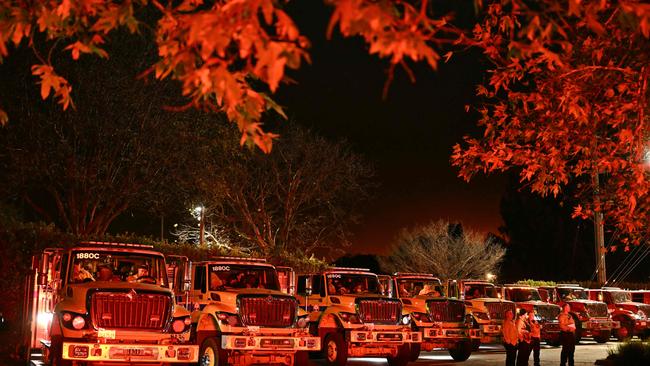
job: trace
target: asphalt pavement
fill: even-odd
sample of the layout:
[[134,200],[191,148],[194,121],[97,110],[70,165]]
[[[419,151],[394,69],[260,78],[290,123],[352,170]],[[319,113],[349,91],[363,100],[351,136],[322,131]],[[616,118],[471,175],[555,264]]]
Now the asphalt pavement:
[[[423,352],[417,362],[413,362],[408,365],[419,366],[431,365],[442,366],[446,365],[465,366],[476,366],[505,365],[505,353],[501,345],[482,345],[478,352],[474,352],[468,360],[464,362],[454,362],[446,351]],[[599,344],[590,340],[583,340],[580,344],[576,346],[575,359],[575,365],[580,366],[593,365],[596,360],[606,358],[608,354],[608,349],[617,347],[618,342],[609,342],[606,344]],[[559,366],[561,348],[542,345],[540,357],[542,366]],[[386,366],[388,365],[385,359],[373,358],[353,358],[349,360],[348,365],[353,366]],[[323,365],[324,363],[320,360],[315,362],[316,365]],[[533,365],[532,353],[528,364]]]

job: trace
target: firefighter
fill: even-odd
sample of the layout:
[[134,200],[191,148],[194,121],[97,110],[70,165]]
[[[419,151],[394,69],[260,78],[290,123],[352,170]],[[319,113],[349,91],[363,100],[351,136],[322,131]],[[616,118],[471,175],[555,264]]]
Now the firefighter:
[[506,366],[515,366],[517,354],[518,339],[519,339],[516,325],[514,319],[513,321],[514,315],[512,310],[507,310],[505,314],[505,318],[502,329],[503,335],[504,346],[506,353]]
[[541,331],[541,327],[540,323],[536,319],[534,310],[531,309],[528,313],[528,321],[530,325],[531,331],[530,333],[531,337],[531,345],[533,356],[534,362],[534,366],[540,366],[540,349]]
[[531,329],[530,325],[528,321],[527,313],[525,309],[520,309],[517,320],[516,325],[519,339],[516,366],[527,366],[531,351]]
[[561,357],[561,366],[565,366],[568,360],[568,366],[574,366],[575,338],[576,327],[574,319],[570,314],[570,305],[566,303],[562,306],[562,311],[558,317],[561,332],[560,333],[560,341],[562,346]]

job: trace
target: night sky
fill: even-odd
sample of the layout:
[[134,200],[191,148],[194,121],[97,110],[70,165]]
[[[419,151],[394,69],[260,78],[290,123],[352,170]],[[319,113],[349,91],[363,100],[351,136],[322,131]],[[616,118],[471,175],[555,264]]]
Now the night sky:
[[[404,71],[398,69],[386,100],[381,99],[388,62],[368,54],[366,44],[359,38],[343,38],[336,32],[331,40],[326,40],[326,32],[331,10],[320,2],[295,1],[290,3],[289,11],[301,30],[312,42],[311,54],[312,64],[303,65],[299,71],[289,74],[298,83],[283,86],[277,96],[278,101],[285,107],[292,122],[308,126],[324,136],[335,139],[346,139],[355,151],[364,155],[375,167],[379,186],[375,191],[375,197],[366,207],[362,223],[355,230],[353,252],[385,252],[401,228],[442,218],[461,222],[468,228],[496,232],[500,223],[499,202],[507,180],[502,176],[478,177],[468,184],[457,177],[457,170],[450,165],[451,147],[469,133],[477,133],[476,114],[465,112],[465,105],[473,103],[475,86],[485,77],[480,55],[472,52],[453,56],[448,64],[442,63],[436,73],[425,65],[412,65],[417,81],[412,85]],[[466,18],[472,15],[471,9],[461,10]]]

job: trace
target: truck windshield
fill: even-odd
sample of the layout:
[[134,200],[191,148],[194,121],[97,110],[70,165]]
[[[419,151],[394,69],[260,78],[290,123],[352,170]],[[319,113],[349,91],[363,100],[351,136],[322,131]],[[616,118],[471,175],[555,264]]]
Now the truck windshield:
[[541,301],[540,295],[537,289],[529,288],[513,288],[509,289],[506,289],[507,299],[511,301],[517,302],[536,301]]
[[440,297],[443,295],[444,291],[443,287],[439,280],[425,279],[417,279],[414,278],[410,279],[397,279],[399,297],[404,298],[408,298],[417,296]]
[[612,297],[613,303],[617,304],[619,303],[630,302],[631,300],[631,294],[623,291],[617,291],[613,292],[610,292]]
[[576,300],[587,300],[588,296],[587,292],[580,288],[557,288],[557,291],[561,300],[565,301]]
[[469,284],[464,286],[464,290],[465,298],[469,300],[477,298],[498,298],[497,290],[494,285],[490,284]]
[[71,268],[68,283],[72,284],[96,281],[123,282],[139,282],[167,286],[167,281],[164,258],[160,255],[144,253],[95,250],[75,250],[71,252]]
[[273,290],[279,291],[280,287],[277,273],[274,267],[258,265],[213,264],[209,266],[210,278],[209,287],[211,291],[223,291],[231,289],[238,289],[249,288]]
[[374,275],[353,274],[337,273],[330,273],[326,275],[328,292],[331,295],[360,294],[381,294],[378,278]]

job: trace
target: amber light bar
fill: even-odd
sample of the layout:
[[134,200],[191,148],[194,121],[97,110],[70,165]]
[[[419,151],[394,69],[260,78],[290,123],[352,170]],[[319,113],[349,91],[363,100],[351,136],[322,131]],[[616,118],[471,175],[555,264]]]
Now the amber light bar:
[[79,244],[84,245],[93,245],[114,246],[122,247],[141,248],[146,248],[150,249],[155,247],[154,246],[149,244],[145,244],[125,243],[110,242],[88,241],[81,241],[83,242],[79,242]]

